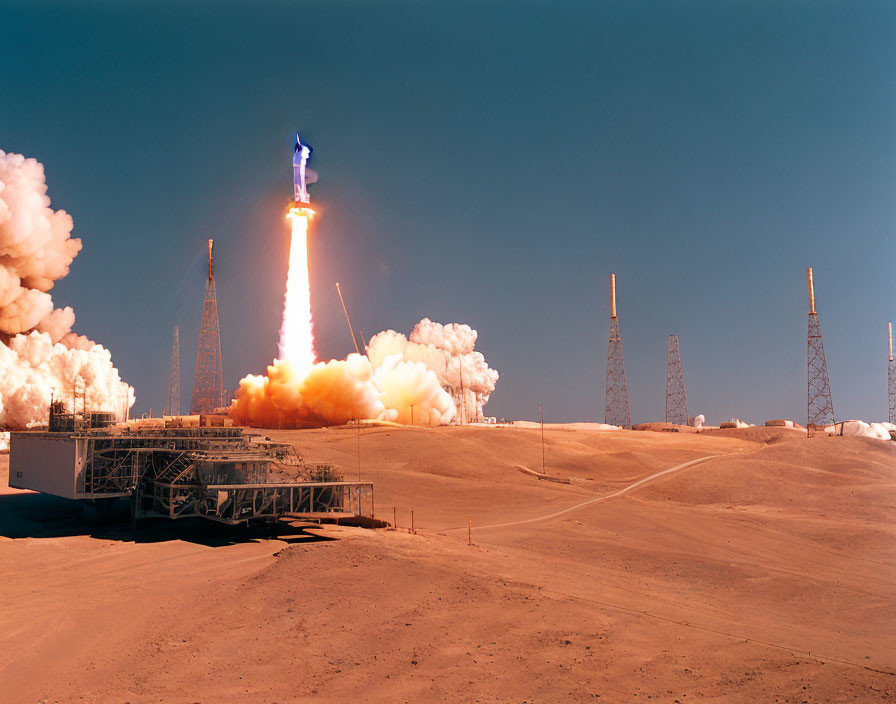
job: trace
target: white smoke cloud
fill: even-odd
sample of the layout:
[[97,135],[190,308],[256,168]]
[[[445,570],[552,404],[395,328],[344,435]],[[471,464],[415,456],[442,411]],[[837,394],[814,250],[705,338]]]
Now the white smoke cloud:
[[450,396],[441,388],[435,375],[421,363],[402,362],[398,356],[389,356],[383,365],[375,369],[367,357],[351,353],[347,359],[317,362],[303,378],[290,361],[276,360],[267,369],[267,375],[249,375],[241,380],[237,395],[228,412],[237,422],[258,427],[311,427],[342,424],[359,419],[375,419],[407,423],[413,422],[420,425],[436,425],[449,422],[455,414]]
[[[82,246],[81,240],[70,236],[74,225],[71,218],[64,210],[54,211],[50,206],[43,165],[33,159],[0,150],[0,334],[13,335],[36,328],[54,312],[51,298],[47,293],[57,280],[68,274],[70,265]],[[46,326],[60,338],[71,329],[64,329],[64,322],[74,322],[74,315],[69,308],[67,314],[59,313]]]
[[408,338],[391,330],[380,333],[371,339],[367,349],[368,355],[374,365],[379,366],[389,355],[399,355],[403,361],[421,362],[434,372],[440,384],[452,397],[457,416],[466,422],[477,421],[483,419],[483,408],[495,388],[499,375],[496,370],[489,368],[482,353],[475,350],[478,333],[468,325],[455,323],[443,325],[425,318],[416,325]]
[[83,403],[90,410],[116,411],[121,417],[134,401],[134,389],[122,382],[112,362],[110,352],[100,345],[94,344],[88,349],[71,349],[60,343],[53,343],[49,334],[33,331],[29,335],[15,335],[7,345],[0,344],[0,368],[3,372],[0,382],[0,427],[13,428],[24,428],[31,424],[47,421],[49,404],[52,396],[70,406],[74,403],[80,411]]
[[381,366],[375,369],[373,382],[380,391],[380,399],[387,410],[386,419],[401,423],[434,426],[450,423],[455,417],[455,408],[450,395],[441,387],[437,375],[422,362],[405,361],[395,354],[386,358]]
[[73,221],[65,211],[54,211],[50,206],[43,165],[35,160],[0,150],[0,427],[19,428],[46,421],[51,394],[66,402],[76,391],[81,404],[86,399],[88,409],[110,411],[123,415],[134,402],[133,389],[120,380],[108,350],[84,337],[71,332],[76,316],[70,307],[55,309],[49,291],[57,280],[68,274],[71,263],[82,247],[81,240],[71,237]]
[[[477,333],[465,324],[441,325],[424,318],[414,329],[409,338],[392,330],[381,332],[370,340],[366,356],[351,354],[346,360],[318,362],[303,379],[289,362],[278,360],[268,367],[267,376],[248,375],[242,382],[229,412],[236,422],[261,427],[306,427],[342,424],[353,419],[377,419],[408,424],[436,426],[461,418],[463,405],[467,421],[478,420],[498,378],[498,372],[488,367],[482,354],[474,350]],[[465,401],[461,401],[461,375]]]
[[887,422],[875,423],[869,423],[859,420],[848,420],[825,427],[825,432],[830,435],[838,435],[866,437],[883,440],[891,440],[890,430],[896,430],[896,425]]

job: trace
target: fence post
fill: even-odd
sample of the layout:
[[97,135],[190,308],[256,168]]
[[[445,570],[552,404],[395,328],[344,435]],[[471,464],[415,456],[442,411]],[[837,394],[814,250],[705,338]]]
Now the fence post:
[[392,531],[397,530],[397,508],[393,506],[393,520]]
[[412,508],[411,513],[411,526],[410,533],[412,534],[416,534],[415,527],[414,516],[414,512]]
[[471,538],[472,525],[471,516],[468,516],[468,545],[472,545],[472,536]]

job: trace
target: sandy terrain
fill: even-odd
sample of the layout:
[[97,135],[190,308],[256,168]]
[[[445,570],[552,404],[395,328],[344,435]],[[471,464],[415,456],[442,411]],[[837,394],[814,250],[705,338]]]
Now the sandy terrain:
[[[364,429],[360,435],[361,476],[375,482],[377,515],[402,527],[394,532],[335,527],[287,530],[278,538],[200,524],[147,523],[134,541],[127,525],[92,526],[67,502],[7,488],[7,455],[0,456],[0,640],[0,700],[7,702],[697,702],[878,702],[896,698],[896,444],[858,438],[811,438],[786,429],[727,430],[702,434],[604,431],[549,426],[546,431],[546,472],[570,483],[543,482],[518,467],[541,471],[540,431],[516,428]],[[348,478],[358,476],[357,430],[264,431],[295,443],[308,461],[337,463]],[[467,546],[467,516],[472,518],[474,546]],[[418,533],[407,533],[412,508]]]

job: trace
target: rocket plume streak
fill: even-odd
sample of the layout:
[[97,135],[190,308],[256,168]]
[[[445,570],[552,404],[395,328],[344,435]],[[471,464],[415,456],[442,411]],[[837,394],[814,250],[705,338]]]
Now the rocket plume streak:
[[310,371],[316,360],[314,348],[312,315],[311,311],[307,240],[308,227],[313,211],[309,208],[292,207],[287,217],[292,226],[288,271],[279,346],[279,359],[290,362],[296,375],[303,377]]

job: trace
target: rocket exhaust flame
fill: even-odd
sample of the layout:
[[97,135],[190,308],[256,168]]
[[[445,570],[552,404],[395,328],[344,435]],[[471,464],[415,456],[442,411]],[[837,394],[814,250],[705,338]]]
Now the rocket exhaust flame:
[[308,225],[313,213],[310,208],[292,207],[287,216],[292,226],[289,260],[289,264],[279,345],[279,359],[290,362],[298,375],[303,376],[310,371],[316,360],[313,336],[313,328],[310,299],[310,290],[307,241]]
[[482,418],[482,408],[494,389],[499,373],[488,367],[482,354],[474,350],[477,333],[465,324],[443,326],[426,319],[420,321],[409,338],[390,330],[372,338],[364,356],[360,353],[341,293],[337,286],[356,351],[343,360],[316,361],[310,300],[307,229],[314,212],[309,205],[307,186],[317,175],[305,166],[311,148],[301,144],[297,134],[293,161],[295,198],[287,217],[292,227],[287,281],[279,346],[279,357],[267,369],[267,374],[244,376],[229,412],[236,422],[257,427],[301,428],[343,424],[351,420],[375,419],[420,425],[437,425],[453,422],[461,405],[473,411],[472,419]]

